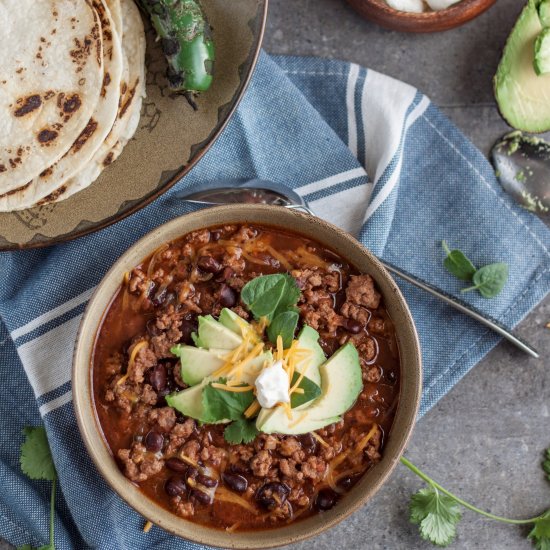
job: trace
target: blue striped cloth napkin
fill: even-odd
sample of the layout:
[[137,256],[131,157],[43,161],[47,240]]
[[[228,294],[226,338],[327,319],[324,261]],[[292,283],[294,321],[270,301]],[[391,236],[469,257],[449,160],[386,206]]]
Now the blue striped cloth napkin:
[[[56,548],[61,549],[157,549],[188,550],[197,546],[174,537],[157,528],[144,535],[143,520],[107,487],[86,455],[73,415],[70,373],[73,344],[82,311],[93,290],[111,264],[136,240],[158,225],[190,210],[173,195],[200,182],[222,178],[265,178],[286,183],[306,198],[319,215],[350,231],[379,256],[452,294],[458,294],[462,284],[442,268],[441,239],[463,249],[478,266],[501,260],[510,265],[510,279],[502,294],[489,301],[472,292],[465,299],[511,328],[515,326],[550,290],[550,232],[538,219],[515,205],[501,190],[486,159],[424,96],[411,86],[353,64],[321,59],[262,56],[249,89],[226,131],[195,169],[171,190],[142,211],[94,235],[43,250],[12,252],[0,255],[0,414],[0,535],[16,544],[45,544],[48,530],[48,483],[31,482],[19,472],[18,455],[23,425],[45,423],[53,452],[61,489],[56,508]],[[427,411],[500,340],[495,334],[417,289],[398,281],[409,303],[420,334],[425,368],[421,415]]]

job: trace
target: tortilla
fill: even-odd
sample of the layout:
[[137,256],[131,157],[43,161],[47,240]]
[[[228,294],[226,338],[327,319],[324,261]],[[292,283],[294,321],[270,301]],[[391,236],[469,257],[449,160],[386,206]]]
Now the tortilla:
[[92,4],[99,16],[101,27],[103,50],[103,82],[96,107],[83,130],[65,154],[56,162],[47,168],[27,185],[20,189],[14,190],[0,197],[0,211],[9,211],[25,209],[34,206],[37,202],[55,192],[63,186],[67,180],[79,172],[91,159],[110,131],[117,116],[120,94],[120,84],[123,64],[121,42],[120,36],[117,32],[110,12],[103,0],[92,0]]
[[[92,160],[78,173],[52,194],[39,202],[40,205],[52,202],[58,202],[89,186],[92,182],[96,180],[100,173],[118,157],[127,143],[133,136],[136,130],[140,119],[142,100],[145,96],[145,36],[142,20],[138,9],[133,0],[120,0],[123,30],[122,39],[123,61],[123,77],[121,81],[121,96],[119,104],[118,116],[108,136],[96,152]],[[108,1],[109,8],[113,0]]]
[[59,0],[55,2],[42,0],[0,0],[0,90],[0,193],[6,193],[25,185],[65,154],[86,126],[98,102],[103,78],[103,53],[99,19],[89,0]]

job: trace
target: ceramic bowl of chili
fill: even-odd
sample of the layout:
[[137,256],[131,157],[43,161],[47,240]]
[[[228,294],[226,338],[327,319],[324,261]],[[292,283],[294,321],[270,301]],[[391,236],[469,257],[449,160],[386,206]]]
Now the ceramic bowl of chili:
[[490,8],[497,0],[462,0],[445,9],[437,11],[427,11],[419,13],[400,11],[393,8],[383,0],[347,0],[348,4],[358,13],[365,18],[387,29],[406,32],[424,33],[446,31],[462,25],[477,17]]
[[[246,204],[216,207],[181,216],[151,231],[119,258],[97,287],[83,315],[75,347],[72,382],[77,422],[89,455],[111,488],[144,518],[177,536],[210,546],[233,548],[266,548],[294,543],[329,529],[368,502],[390,476],[412,434],[421,396],[421,352],[412,316],[398,287],[376,257],[346,232],[321,219],[280,207]],[[218,314],[224,305],[243,317],[249,316],[239,301],[239,274],[223,263],[225,258],[245,280],[264,273],[289,272],[302,292],[298,305],[301,321],[320,331],[323,351],[328,358],[342,342],[355,343],[361,362],[363,388],[354,405],[332,426],[300,435],[259,434],[250,444],[232,445],[223,440],[223,425],[206,425],[170,411],[158,390],[165,389],[168,376],[176,390],[186,387],[179,374],[179,366],[166,350],[145,365],[146,352],[140,358],[142,368],[131,386],[125,373],[111,361],[130,366],[143,342],[135,335],[146,334],[152,351],[170,334],[177,340],[191,341],[181,324],[167,326],[166,311],[174,313],[184,305],[170,306],[160,317],[154,318],[156,309],[171,300],[189,300],[188,289],[181,295],[185,282],[170,299],[166,298],[166,289],[146,279],[165,275],[169,266],[186,266],[183,271],[198,278],[195,288],[216,288],[213,300],[195,299],[199,312]],[[225,246],[231,254],[205,260],[204,251]],[[136,434],[141,418],[149,419],[149,425]],[[151,333],[146,321],[156,319],[156,326]],[[151,433],[150,422],[158,424]],[[188,322],[196,312],[184,318]]]

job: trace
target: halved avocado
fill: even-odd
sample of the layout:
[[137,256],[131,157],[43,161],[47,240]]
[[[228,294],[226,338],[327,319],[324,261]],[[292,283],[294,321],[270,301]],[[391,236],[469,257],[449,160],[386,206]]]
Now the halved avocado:
[[537,75],[534,68],[535,46],[535,41],[543,29],[537,9],[538,4],[536,0],[528,0],[507,41],[494,81],[495,95],[501,115],[512,127],[529,132],[538,133],[550,130],[550,74],[542,75]]

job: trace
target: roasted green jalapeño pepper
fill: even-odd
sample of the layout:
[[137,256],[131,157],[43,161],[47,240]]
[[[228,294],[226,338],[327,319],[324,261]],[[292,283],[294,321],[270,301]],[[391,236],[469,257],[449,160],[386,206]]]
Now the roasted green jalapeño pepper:
[[208,90],[212,82],[213,68],[215,57],[215,49],[210,26],[199,2],[195,0],[139,0],[142,7],[147,13],[161,41],[162,48],[168,63],[167,76],[171,90],[181,92],[189,92],[193,94]]

